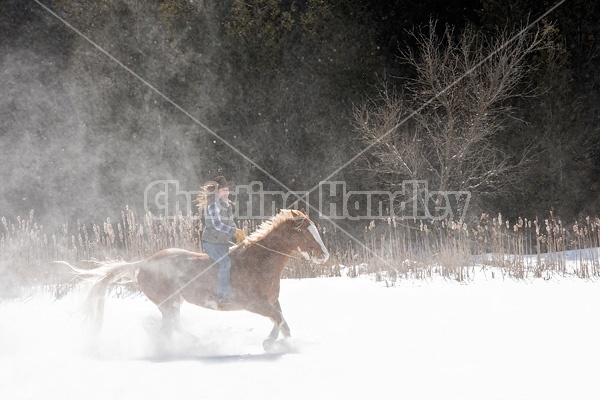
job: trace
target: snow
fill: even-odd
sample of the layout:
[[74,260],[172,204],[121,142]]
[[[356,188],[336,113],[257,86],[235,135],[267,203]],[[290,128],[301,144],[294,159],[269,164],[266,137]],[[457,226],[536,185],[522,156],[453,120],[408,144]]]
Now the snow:
[[281,303],[293,336],[291,340],[278,342],[278,352],[264,353],[262,343],[273,325],[265,318],[245,312],[215,312],[184,303],[181,321],[188,334],[178,334],[167,343],[159,335],[160,315],[156,307],[142,296],[119,298],[112,296],[107,300],[104,329],[97,338],[84,328],[82,310],[85,288],[57,301],[42,293],[28,299],[0,303],[0,400],[53,399],[282,399],[346,398],[355,399],[600,399],[600,387],[596,382],[600,367],[600,329],[596,320],[600,296],[598,282],[557,276],[550,280],[509,280],[481,274],[467,284],[443,280],[400,280],[394,288],[368,278],[282,280]]

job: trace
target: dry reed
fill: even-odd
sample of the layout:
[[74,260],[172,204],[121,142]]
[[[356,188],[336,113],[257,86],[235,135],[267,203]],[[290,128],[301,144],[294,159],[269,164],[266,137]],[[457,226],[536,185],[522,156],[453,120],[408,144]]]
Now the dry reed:
[[[368,273],[389,285],[394,285],[400,278],[429,279],[437,275],[449,280],[468,281],[476,269],[489,269],[492,275],[520,279],[535,277],[550,278],[553,274],[572,275],[586,279],[600,277],[600,219],[590,217],[567,226],[551,212],[544,220],[519,218],[511,223],[500,215],[492,217],[486,213],[473,225],[452,221],[397,220],[393,219],[372,221],[364,227],[360,244],[334,229],[321,228],[322,236],[331,254],[330,260],[324,265],[310,265],[292,260],[283,276],[289,278],[326,277],[345,275],[353,277]],[[51,261],[62,260],[81,265],[86,260],[139,260],[167,247],[177,247],[200,251],[201,220],[180,215],[173,218],[157,217],[149,213],[140,217],[127,206],[118,221],[107,219],[100,224],[65,223],[56,232],[48,233],[35,220],[35,214],[32,210],[27,218],[17,217],[14,222],[3,216],[0,221],[0,287],[14,289],[24,285],[45,285],[61,292],[70,288],[72,276]],[[249,234],[256,226],[258,221],[242,221],[243,229]]]

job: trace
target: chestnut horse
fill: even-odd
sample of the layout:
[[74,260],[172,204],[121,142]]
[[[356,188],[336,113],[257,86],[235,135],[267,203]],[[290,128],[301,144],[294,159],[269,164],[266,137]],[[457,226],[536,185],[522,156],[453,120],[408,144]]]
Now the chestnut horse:
[[[217,273],[220,266],[205,254],[174,248],[162,250],[144,260],[132,263],[121,263],[107,264],[91,272],[100,278],[94,285],[89,295],[87,304],[99,327],[102,322],[105,295],[108,286],[126,276],[132,277],[146,296],[156,304],[162,314],[163,332],[170,333],[179,327],[180,308],[183,300],[202,307],[220,310],[246,310],[270,318],[275,325],[263,345],[267,351],[276,340],[281,332],[285,338],[290,336],[290,329],[283,316],[279,301],[280,279],[285,266],[296,250],[306,260],[311,260],[316,263],[323,263],[330,257],[315,225],[304,211],[283,210],[278,214],[264,223],[240,244],[231,248],[229,254],[231,261],[231,283],[228,301],[222,305],[217,303]],[[91,273],[87,271],[76,270],[81,273]]]

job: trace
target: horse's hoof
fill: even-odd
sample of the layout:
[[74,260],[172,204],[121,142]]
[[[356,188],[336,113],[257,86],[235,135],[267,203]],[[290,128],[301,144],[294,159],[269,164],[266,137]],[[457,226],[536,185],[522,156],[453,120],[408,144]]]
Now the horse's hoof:
[[263,342],[263,346],[265,350],[268,354],[280,355],[292,353],[296,353],[297,351],[296,347],[293,342],[290,341],[289,338],[285,338],[285,339],[273,341],[268,340],[268,339]]
[[270,339],[272,338],[267,338],[267,339],[263,341],[263,348],[266,352],[270,352],[272,349],[275,342],[275,340]]

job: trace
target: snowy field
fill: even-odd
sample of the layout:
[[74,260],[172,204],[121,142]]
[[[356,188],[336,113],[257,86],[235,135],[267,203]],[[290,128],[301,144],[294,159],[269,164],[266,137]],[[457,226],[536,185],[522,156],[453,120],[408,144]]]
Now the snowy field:
[[81,304],[86,293],[84,289],[56,302],[46,295],[0,303],[0,400],[135,399],[358,399],[600,399],[600,326],[599,321],[600,283],[560,277],[523,281],[492,279],[488,273],[465,285],[449,281],[402,281],[392,289],[366,278],[346,278],[283,280],[281,303],[294,337],[286,343],[279,343],[279,352],[267,355],[260,345],[272,327],[269,320],[246,312],[217,312],[186,304],[182,307],[182,322],[189,334],[176,336],[171,343],[162,343],[157,334],[161,316],[154,305],[141,296],[126,298],[111,297],[107,303],[104,328],[99,338],[91,338],[82,325]]

